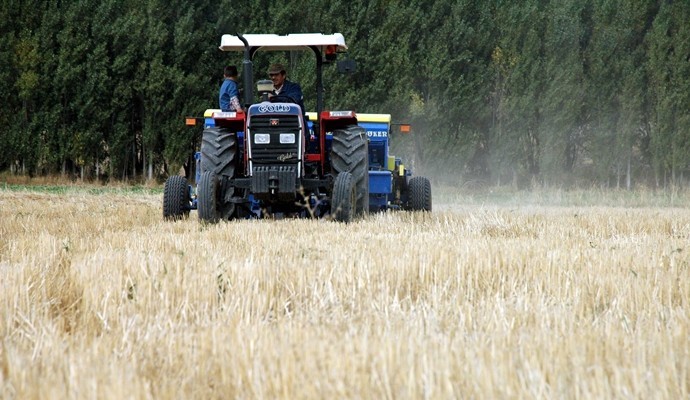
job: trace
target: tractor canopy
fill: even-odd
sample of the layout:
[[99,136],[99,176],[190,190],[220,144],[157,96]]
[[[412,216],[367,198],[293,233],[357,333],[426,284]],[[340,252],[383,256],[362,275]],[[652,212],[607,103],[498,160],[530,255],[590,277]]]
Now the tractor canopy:
[[[300,33],[298,34],[279,35],[273,34],[250,34],[242,35],[246,40],[252,54],[259,49],[272,51],[289,50],[303,50],[314,47],[318,48],[322,53],[326,53],[328,46],[335,46],[334,51],[342,52],[347,50],[343,34],[337,33],[333,34],[309,33]],[[236,35],[224,34],[221,39],[220,51],[241,51],[245,50],[245,46],[241,39]]]
[[[338,53],[346,52],[347,48],[344,37],[341,33],[328,34],[316,33],[298,33],[289,35],[266,34],[256,34],[236,35],[226,34],[222,35],[219,49],[223,51],[244,51],[243,70],[243,75],[245,87],[245,107],[253,104],[253,91],[247,89],[254,86],[252,59],[258,50],[275,51],[306,50],[312,49],[316,59],[316,90],[317,114],[323,110],[323,64],[334,62]],[[354,68],[353,61],[349,60],[345,70],[350,73]]]

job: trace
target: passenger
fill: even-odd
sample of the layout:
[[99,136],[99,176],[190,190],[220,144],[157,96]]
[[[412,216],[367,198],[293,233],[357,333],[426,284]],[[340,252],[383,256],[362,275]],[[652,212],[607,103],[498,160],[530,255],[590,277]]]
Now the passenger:
[[231,65],[224,68],[224,81],[221,87],[219,95],[219,103],[222,111],[242,111],[242,107],[239,100],[239,93],[237,83],[238,71],[235,65]]
[[303,102],[303,97],[302,90],[299,84],[286,79],[286,70],[282,64],[272,64],[268,70],[268,74],[273,83],[274,88],[273,92],[269,94],[269,98],[276,96],[286,97],[296,104],[300,106],[303,112],[306,116],[306,111]]

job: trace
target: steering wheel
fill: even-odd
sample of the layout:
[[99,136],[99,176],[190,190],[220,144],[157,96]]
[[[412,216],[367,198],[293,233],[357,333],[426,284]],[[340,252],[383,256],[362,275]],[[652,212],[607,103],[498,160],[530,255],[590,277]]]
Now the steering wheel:
[[282,95],[278,94],[279,95],[274,95],[269,98],[270,102],[274,103],[278,102],[289,103],[295,103],[294,99],[286,95]]

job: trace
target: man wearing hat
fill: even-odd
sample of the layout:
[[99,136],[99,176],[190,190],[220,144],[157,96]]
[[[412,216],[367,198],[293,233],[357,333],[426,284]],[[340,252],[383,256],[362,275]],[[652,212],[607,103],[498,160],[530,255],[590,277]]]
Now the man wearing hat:
[[293,102],[301,107],[303,113],[306,113],[303,102],[303,96],[301,88],[299,84],[290,81],[286,79],[286,70],[282,64],[272,64],[268,70],[268,74],[273,83],[274,88],[273,92],[269,94],[269,98],[278,95],[287,97]]

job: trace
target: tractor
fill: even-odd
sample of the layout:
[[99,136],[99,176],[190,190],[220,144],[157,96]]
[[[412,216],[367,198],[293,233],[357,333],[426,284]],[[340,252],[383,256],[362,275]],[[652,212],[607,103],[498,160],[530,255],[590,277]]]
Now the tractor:
[[[190,209],[196,208],[201,221],[213,223],[222,220],[241,218],[271,216],[278,218],[285,216],[316,217],[330,216],[337,221],[348,222],[368,212],[368,142],[365,130],[357,124],[356,114],[352,111],[323,111],[323,66],[336,60],[337,54],[347,50],[343,34],[293,34],[281,36],[272,34],[222,35],[220,47],[221,51],[243,51],[244,106],[247,112],[225,112],[218,110],[206,110],[200,153],[196,155],[198,167],[196,193],[192,194],[184,177],[170,177],[166,182],[164,190],[164,217],[173,220],[187,215]],[[254,103],[253,56],[260,50],[286,51],[299,50],[312,50],[316,59],[316,94],[317,116],[309,130],[305,111],[285,97],[274,96],[269,100],[266,94],[273,89],[265,80],[257,82],[257,92],[262,98],[260,102]],[[353,65],[347,60],[338,66],[347,70]],[[327,131],[332,139],[326,142]]]
[[[369,212],[393,208],[431,211],[431,189],[427,178],[412,177],[399,160],[388,155],[388,136],[390,129],[390,116],[364,115],[364,120],[353,111],[324,111],[323,65],[334,63],[338,54],[347,50],[343,34],[293,34],[281,36],[270,34],[222,35],[220,47],[221,51],[243,51],[244,104],[246,112],[232,112],[210,109],[204,113],[201,151],[196,153],[196,188],[192,187],[183,176],[170,176],[164,186],[163,211],[165,219],[177,219],[187,216],[195,208],[201,221],[211,223],[230,219],[292,216],[317,218],[329,217],[337,221],[348,222]],[[316,57],[316,112],[306,112],[284,96],[266,96],[272,89],[271,81],[259,80],[256,86],[261,101],[254,103],[253,56],[260,50],[278,51],[311,50]],[[338,71],[349,72],[355,69],[353,60],[338,61]],[[187,118],[187,125],[194,125],[199,118]]]

